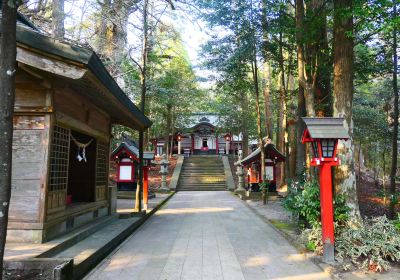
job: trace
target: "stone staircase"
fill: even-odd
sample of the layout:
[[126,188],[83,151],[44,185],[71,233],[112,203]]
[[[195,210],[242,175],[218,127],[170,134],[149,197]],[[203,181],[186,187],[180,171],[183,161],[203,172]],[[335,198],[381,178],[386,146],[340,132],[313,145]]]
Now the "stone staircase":
[[177,188],[178,191],[204,191],[227,190],[225,178],[224,168],[222,160],[217,156],[192,156],[188,158],[185,158],[179,180]]

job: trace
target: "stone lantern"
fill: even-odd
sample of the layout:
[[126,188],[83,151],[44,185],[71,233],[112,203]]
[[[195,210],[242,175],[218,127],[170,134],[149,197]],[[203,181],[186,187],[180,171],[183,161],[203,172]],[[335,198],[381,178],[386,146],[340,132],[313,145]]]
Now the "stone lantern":
[[160,190],[163,191],[169,191],[169,189],[167,185],[167,179],[168,169],[168,165],[170,164],[168,160],[166,155],[164,154],[163,154],[161,159],[160,164],[159,162],[161,169],[160,167],[160,172],[162,179],[161,186]]
[[247,191],[244,188],[244,174],[245,176],[243,165],[239,163],[242,159],[242,156],[240,156],[238,161],[239,162],[235,163],[237,169],[236,174],[238,177],[238,185],[235,191],[236,192],[242,192]]

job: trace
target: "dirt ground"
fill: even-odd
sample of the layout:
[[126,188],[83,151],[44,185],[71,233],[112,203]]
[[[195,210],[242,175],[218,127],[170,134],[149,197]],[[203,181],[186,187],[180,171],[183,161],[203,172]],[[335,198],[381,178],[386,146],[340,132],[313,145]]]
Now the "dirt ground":
[[[364,172],[358,182],[358,195],[360,211],[363,217],[372,217],[377,216],[388,215],[388,211],[387,206],[389,202],[388,200],[385,202],[383,195],[384,188],[380,182],[374,182],[369,175],[368,177]],[[400,212],[400,205],[396,205],[397,212]],[[399,193],[400,189],[399,184],[397,184],[397,190]],[[385,188],[388,189],[388,186]]]

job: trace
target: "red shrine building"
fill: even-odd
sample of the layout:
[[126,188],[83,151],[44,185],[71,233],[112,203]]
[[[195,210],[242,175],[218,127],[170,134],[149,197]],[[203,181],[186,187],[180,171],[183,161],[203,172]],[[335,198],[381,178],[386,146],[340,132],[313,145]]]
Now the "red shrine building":
[[[218,114],[199,113],[191,115],[186,126],[181,129],[177,129],[177,131],[174,135],[170,135],[169,141],[171,142],[173,136],[173,153],[178,154],[206,155],[227,154],[238,154],[242,149],[242,139],[241,135],[235,135],[228,131],[223,131],[219,127],[220,120]],[[165,139],[159,138],[152,140],[155,147],[155,153],[159,156],[166,152],[165,149]]]

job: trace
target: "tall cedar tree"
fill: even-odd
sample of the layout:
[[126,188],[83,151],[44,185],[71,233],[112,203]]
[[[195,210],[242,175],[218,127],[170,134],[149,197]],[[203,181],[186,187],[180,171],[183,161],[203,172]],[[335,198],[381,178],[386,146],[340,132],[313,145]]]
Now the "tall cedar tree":
[[[394,112],[393,117],[394,121],[393,123],[392,154],[392,158],[390,178],[390,195],[391,195],[389,211],[389,215],[391,219],[395,219],[395,206],[397,202],[396,195],[396,175],[397,169],[398,147],[398,137],[399,115],[399,97],[397,77],[398,73],[398,66],[397,43],[397,34],[398,30],[396,25],[393,28],[392,49],[393,55],[393,64],[392,83],[394,99]],[[397,17],[397,4],[395,0],[393,2],[393,16],[392,17],[394,21]]]
[[334,117],[344,117],[344,125],[351,137],[346,141],[340,141],[338,153],[341,160],[341,165],[336,168],[335,177],[335,184],[336,190],[342,193],[346,196],[346,201],[347,205],[350,209],[350,222],[357,224],[361,222],[357,194],[356,179],[354,157],[353,129],[354,125],[352,116],[354,69],[354,53],[353,49],[354,45],[353,30],[353,0],[334,0],[334,17],[333,44],[334,56],[333,54],[334,66],[333,90],[334,100]]
[[[3,263],[4,250],[7,232],[8,214],[11,190],[12,145],[13,125],[13,111],[15,95],[16,50],[16,19],[18,2],[15,0],[2,0],[0,8],[1,9],[0,44],[0,132],[0,145],[1,149],[0,156],[0,280],[2,279]],[[5,30],[8,32],[3,32]]]

